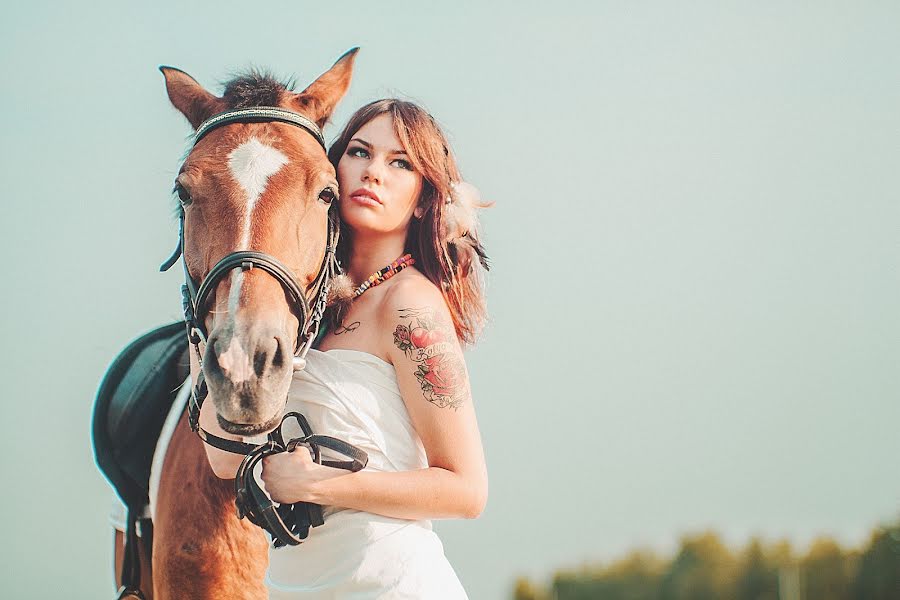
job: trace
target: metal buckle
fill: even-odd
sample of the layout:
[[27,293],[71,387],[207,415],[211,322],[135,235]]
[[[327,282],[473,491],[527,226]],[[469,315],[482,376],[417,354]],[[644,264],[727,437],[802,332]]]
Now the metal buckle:
[[118,589],[116,599],[114,600],[126,600],[130,598],[141,600],[146,600],[146,598],[142,592],[137,588],[132,587],[123,585]]

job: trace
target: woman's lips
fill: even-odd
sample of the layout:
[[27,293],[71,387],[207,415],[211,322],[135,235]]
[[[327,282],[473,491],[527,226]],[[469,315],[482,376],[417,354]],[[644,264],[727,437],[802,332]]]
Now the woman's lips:
[[350,194],[350,198],[359,203],[374,206],[378,206],[382,204],[378,196],[372,191],[361,187]]

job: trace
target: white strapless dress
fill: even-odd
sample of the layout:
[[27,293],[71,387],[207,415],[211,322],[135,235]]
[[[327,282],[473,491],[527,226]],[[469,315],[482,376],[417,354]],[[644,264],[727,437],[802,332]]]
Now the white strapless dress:
[[[429,520],[403,520],[350,509],[324,507],[325,525],[310,529],[309,536],[301,545],[270,549],[266,583],[272,600],[289,599],[434,599],[459,600],[468,597],[444,554],[443,547]],[[340,438],[366,451],[369,458],[366,470],[388,472],[413,470],[428,467],[426,454],[400,395],[394,367],[374,355],[354,350],[335,349],[325,352],[310,350],[306,370],[294,373],[286,409],[304,414],[315,432]]]

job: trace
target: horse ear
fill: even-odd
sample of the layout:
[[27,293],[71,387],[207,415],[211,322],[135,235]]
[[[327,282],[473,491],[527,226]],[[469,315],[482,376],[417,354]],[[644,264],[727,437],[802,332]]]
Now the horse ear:
[[159,66],[160,70],[165,77],[167,92],[171,102],[187,119],[195,129],[205,120],[223,109],[224,104],[222,100],[204,89],[199,83],[186,73],[176,68],[165,66]]
[[355,47],[350,50],[340,57],[333,66],[303,91],[293,96],[290,101],[294,109],[307,115],[321,127],[327,122],[337,104],[343,97],[349,88],[352,75],[354,60],[359,48]]

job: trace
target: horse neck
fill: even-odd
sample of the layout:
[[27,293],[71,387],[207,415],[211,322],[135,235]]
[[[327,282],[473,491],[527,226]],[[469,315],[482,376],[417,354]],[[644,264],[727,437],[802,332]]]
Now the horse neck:
[[155,600],[170,598],[235,598],[243,600],[255,600],[269,597],[263,582],[267,562],[268,543],[262,530],[246,521],[237,519],[234,501],[233,480],[223,480],[216,477],[209,465],[201,441],[189,428],[186,419],[182,419],[174,434],[167,453],[155,511],[153,557]]

